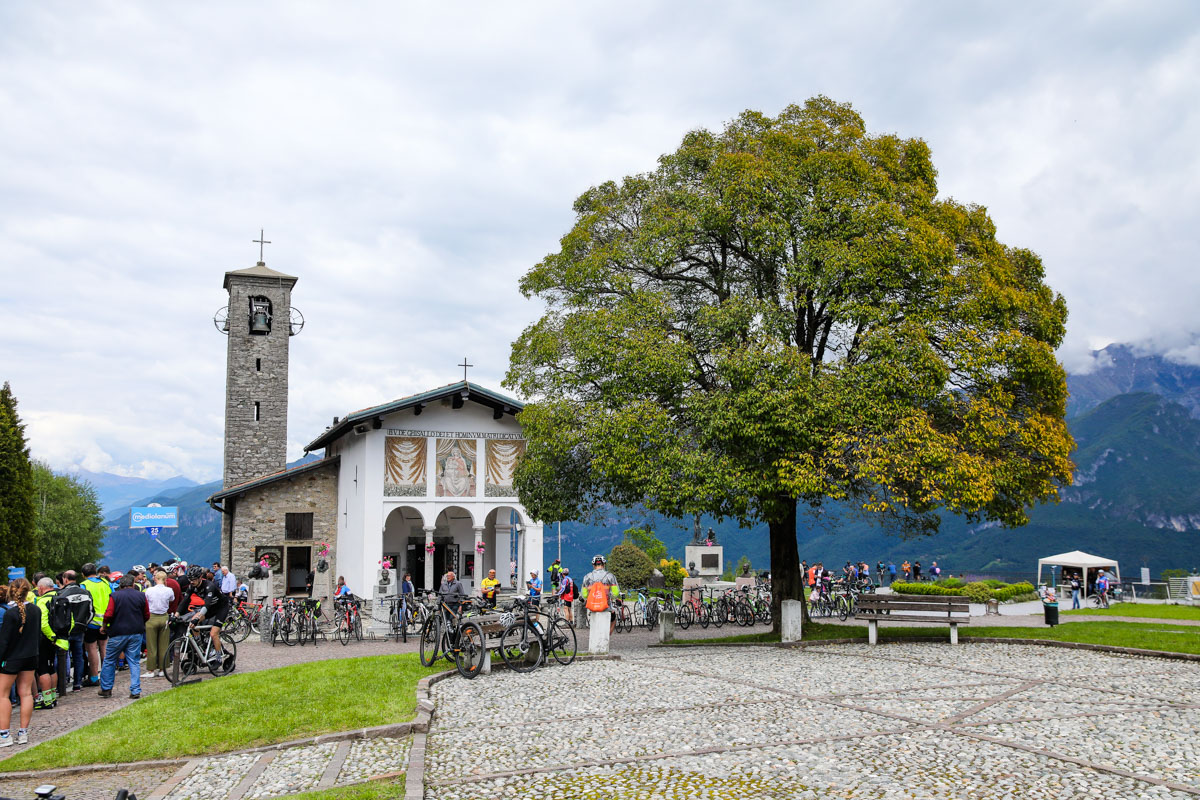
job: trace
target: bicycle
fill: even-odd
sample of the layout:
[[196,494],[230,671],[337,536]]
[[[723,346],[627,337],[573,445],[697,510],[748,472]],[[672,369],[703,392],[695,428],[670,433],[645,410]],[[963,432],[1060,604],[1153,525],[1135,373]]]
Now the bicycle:
[[345,647],[352,636],[358,640],[362,641],[361,603],[356,598],[339,598],[335,603],[337,610],[336,619],[337,617],[336,632],[337,637]]
[[231,673],[236,667],[236,644],[224,630],[219,635],[222,656],[218,659],[209,632],[215,623],[197,625],[193,619],[184,618],[186,628],[182,635],[172,641],[168,649],[168,664],[165,675],[172,685],[177,685],[185,679],[190,677],[202,668],[207,667],[213,676],[222,676]]
[[297,634],[295,600],[278,598],[275,602],[270,624],[270,640],[273,647],[277,641],[282,641],[285,645],[290,646],[294,645]]
[[324,635],[320,628],[319,618],[322,600],[307,598],[300,601],[296,624],[298,636],[298,642],[301,647],[307,641],[311,641],[315,646],[317,642],[317,635]]
[[481,671],[487,648],[486,638],[481,626],[469,618],[476,608],[470,599],[462,601],[457,612],[444,600],[440,600],[438,610],[429,616],[421,630],[419,656],[422,666],[430,667],[442,656],[455,663],[459,673],[465,678],[472,679]]
[[[577,656],[577,640],[573,626],[563,618],[554,618],[536,609],[533,604],[522,598],[516,598],[513,605],[514,613],[520,610],[520,618],[505,628],[500,638],[499,652],[505,664],[515,672],[529,672],[546,663],[551,656],[558,664],[569,665]],[[544,624],[542,618],[548,621]]]

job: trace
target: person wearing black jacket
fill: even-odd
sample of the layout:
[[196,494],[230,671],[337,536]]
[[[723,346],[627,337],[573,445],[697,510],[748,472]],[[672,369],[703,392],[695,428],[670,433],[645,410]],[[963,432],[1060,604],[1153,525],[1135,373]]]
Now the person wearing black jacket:
[[[17,579],[10,584],[1,600],[15,604],[6,609],[0,628],[0,747],[28,743],[28,728],[33,714],[33,697],[32,690],[41,634],[41,611],[34,603],[25,602],[32,588],[26,579]],[[6,700],[15,681],[20,701],[20,727],[15,738],[9,734],[13,706]]]
[[192,595],[199,598],[203,601],[203,608],[197,611],[194,620],[202,619],[213,624],[209,631],[214,650],[213,654],[210,658],[210,662],[219,663],[224,657],[219,636],[221,625],[225,618],[230,606],[230,597],[221,592],[218,583],[205,579],[202,568],[193,565],[187,572],[188,585],[183,589],[183,595],[180,604],[181,609],[190,607]]

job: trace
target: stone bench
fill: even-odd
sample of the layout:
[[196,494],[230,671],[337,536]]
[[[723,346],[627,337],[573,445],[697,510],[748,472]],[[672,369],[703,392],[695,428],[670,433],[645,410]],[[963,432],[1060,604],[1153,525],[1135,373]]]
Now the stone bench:
[[877,644],[877,626],[879,622],[911,623],[916,622],[949,624],[950,628],[950,643],[958,644],[957,628],[959,624],[969,624],[969,601],[968,597],[889,594],[869,594],[858,597],[854,619],[866,619],[869,624],[869,644]]

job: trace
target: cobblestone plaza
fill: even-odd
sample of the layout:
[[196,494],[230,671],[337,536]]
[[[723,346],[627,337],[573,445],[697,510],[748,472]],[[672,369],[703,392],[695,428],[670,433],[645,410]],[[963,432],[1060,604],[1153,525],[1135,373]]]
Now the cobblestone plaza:
[[1200,664],[1030,645],[921,643],[880,646],[838,645],[793,650],[774,648],[695,648],[625,653],[621,662],[584,663],[523,676],[498,672],[474,682],[442,681],[431,691],[438,708],[426,748],[425,797],[443,800],[488,797],[673,798],[979,798],[1188,797],[1200,795],[1200,761],[1195,733],[1200,722]]

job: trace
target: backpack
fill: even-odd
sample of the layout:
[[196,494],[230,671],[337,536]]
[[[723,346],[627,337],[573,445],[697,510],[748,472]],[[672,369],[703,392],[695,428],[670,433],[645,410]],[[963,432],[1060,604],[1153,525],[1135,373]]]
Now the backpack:
[[595,582],[589,586],[587,592],[586,607],[589,612],[598,612],[607,611],[609,607],[609,593],[607,585],[600,582]]
[[94,616],[93,601],[91,595],[85,587],[75,584],[71,584],[59,590],[55,599],[51,604],[52,610],[54,603],[62,599],[68,605],[75,627],[87,627],[91,622]]
[[49,601],[46,608],[48,615],[48,624],[51,630],[58,639],[67,638],[70,634],[75,620],[72,614],[72,610],[69,599],[56,592]]

